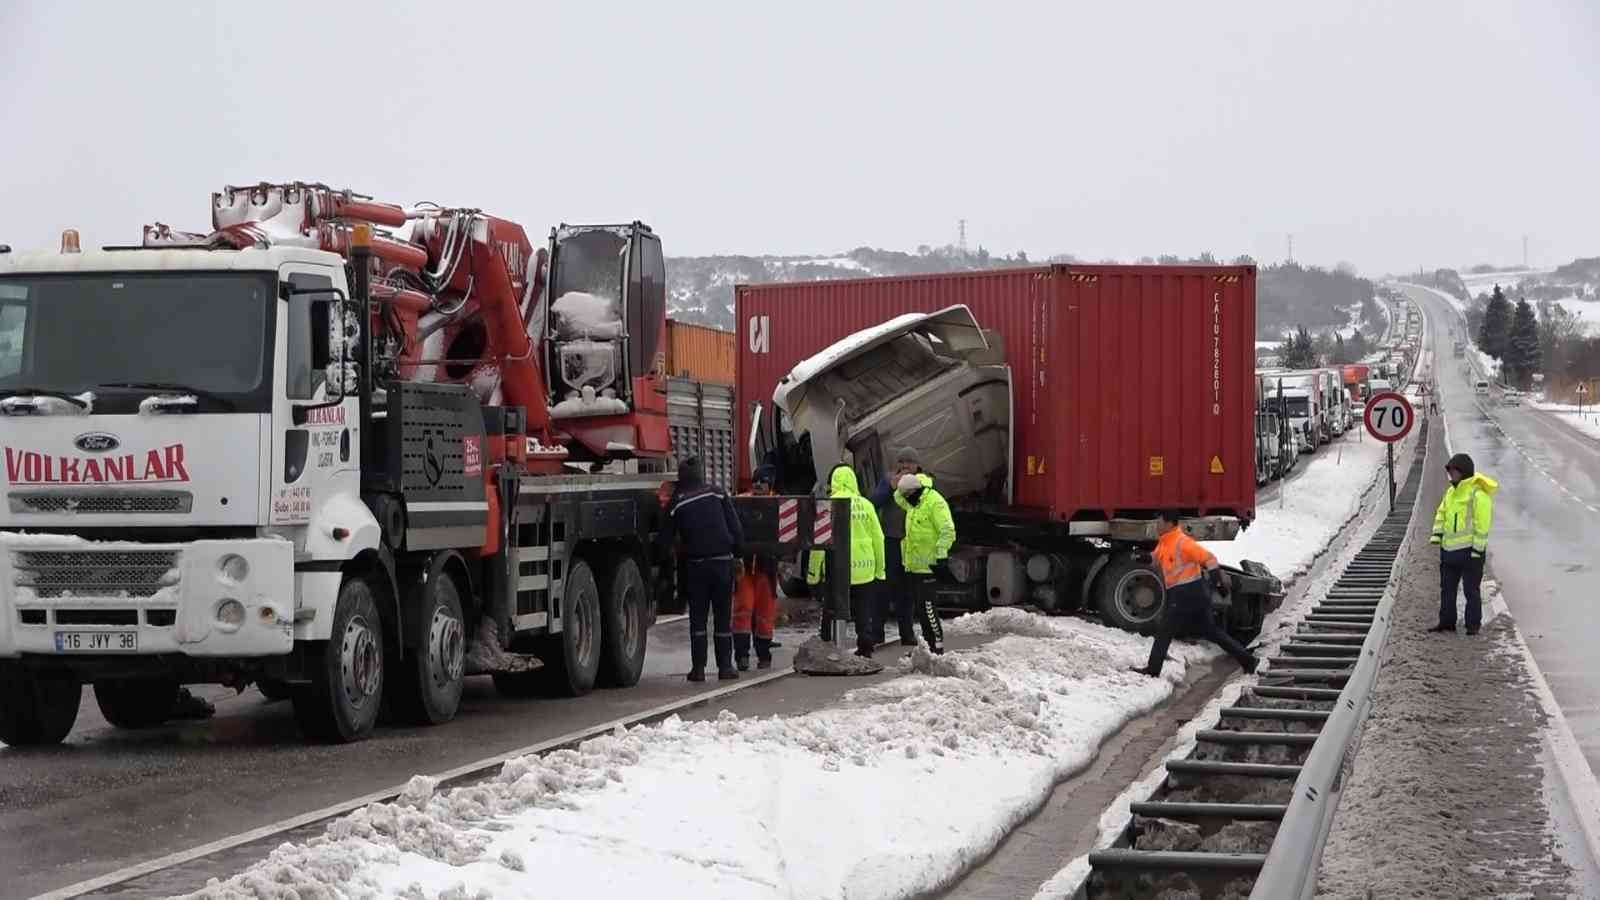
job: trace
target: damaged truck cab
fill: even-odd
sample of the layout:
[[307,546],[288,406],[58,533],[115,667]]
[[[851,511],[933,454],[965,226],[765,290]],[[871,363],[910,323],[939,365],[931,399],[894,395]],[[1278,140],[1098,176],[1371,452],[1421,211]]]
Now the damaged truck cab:
[[[741,286],[736,295],[750,345],[741,349],[741,366],[763,378],[780,329],[806,326],[843,331],[838,311],[869,306],[853,293],[909,297],[900,309],[926,309],[928,296],[983,294],[987,314],[1014,327],[987,329],[968,304],[903,313],[815,348],[778,379],[769,407],[743,370],[739,380],[750,408],[749,466],[776,464],[784,492],[806,491],[840,461],[855,467],[860,484],[875,485],[893,468],[897,449],[912,448],[954,510],[959,540],[936,587],[939,606],[965,609],[1027,604],[1047,613],[1095,609],[1107,623],[1138,632],[1153,629],[1164,605],[1163,581],[1148,556],[1158,538],[1156,518],[1161,508],[1181,508],[1187,532],[1202,540],[1230,541],[1248,524],[1255,503],[1257,404],[1253,361],[1235,376],[1234,347],[1216,355],[1217,382],[1231,389],[1213,407],[1207,382],[1172,382],[1190,361],[1184,354],[1175,362],[1112,357],[1108,369],[1072,353],[1093,349],[1051,318],[1102,311],[1088,287],[1130,268],[1166,303],[1181,302],[1176,288],[1162,297],[1159,277],[1177,279],[1189,273],[1106,265],[1083,273],[1048,269],[805,285]],[[1252,636],[1282,597],[1282,585],[1259,564],[1226,567],[1235,590],[1216,600],[1218,615],[1235,634]],[[1181,300],[1211,306],[1215,276],[1224,275],[1228,305],[1254,301],[1233,270],[1205,270],[1186,279],[1206,293]],[[1222,339],[1253,334],[1250,322],[1230,319]],[[1101,333],[1094,339],[1121,345],[1122,335]],[[1092,377],[1099,386],[1071,384]]]

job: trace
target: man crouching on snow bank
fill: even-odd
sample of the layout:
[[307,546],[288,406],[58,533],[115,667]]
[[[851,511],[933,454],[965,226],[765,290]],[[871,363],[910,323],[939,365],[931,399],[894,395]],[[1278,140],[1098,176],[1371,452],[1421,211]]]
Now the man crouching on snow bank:
[[1161,514],[1162,533],[1152,555],[1162,572],[1165,588],[1165,603],[1159,631],[1153,645],[1147,667],[1131,670],[1152,677],[1159,677],[1172,639],[1178,634],[1191,635],[1212,641],[1232,656],[1247,673],[1255,673],[1258,660],[1217,624],[1212,611],[1212,601],[1203,579],[1208,575],[1214,588],[1225,597],[1230,589],[1215,556],[1182,530],[1178,511],[1170,510]]

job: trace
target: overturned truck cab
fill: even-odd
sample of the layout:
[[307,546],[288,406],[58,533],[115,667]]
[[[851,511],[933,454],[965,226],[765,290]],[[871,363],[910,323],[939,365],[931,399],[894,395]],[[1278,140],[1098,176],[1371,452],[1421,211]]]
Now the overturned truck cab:
[[[1019,497],[1019,481],[1050,477],[1048,452],[1027,452],[1017,444],[1023,430],[1084,443],[1089,459],[1101,458],[1092,445],[1101,437],[1113,442],[1105,451],[1128,447],[1127,429],[1161,430],[1149,421],[1161,411],[1132,405],[1090,411],[1073,403],[1019,404],[1018,390],[1035,386],[1016,379],[1001,333],[984,329],[968,306],[956,305],[931,313],[909,313],[849,335],[796,365],[774,390],[771,414],[758,403],[752,421],[750,465],[776,465],[785,492],[803,492],[825,482],[828,470],[840,462],[853,466],[863,486],[879,485],[893,470],[899,449],[911,448],[954,510],[959,540],[936,586],[938,605],[949,610],[1025,605],[1046,613],[1096,611],[1109,624],[1139,633],[1153,630],[1163,610],[1165,587],[1149,556],[1157,540],[1160,508],[1183,508],[1185,530],[1207,542],[1232,540],[1249,521],[1232,510],[1210,512],[1179,501],[1150,506],[1148,494],[1131,489],[1110,504],[1068,509],[1061,489],[1041,504],[1036,486]],[[1264,616],[1282,601],[1282,585],[1263,565],[1247,561],[1239,567],[1224,567],[1233,588],[1228,597],[1213,596],[1217,615],[1233,634],[1249,639],[1259,632]],[[1127,468],[1108,460],[1105,465],[1053,475],[1053,479],[1093,479],[1101,495],[1112,492]],[[1178,448],[1151,454],[1141,449],[1140,473],[1158,479]],[[1253,407],[1246,407],[1243,420],[1246,439],[1254,428]],[[1027,378],[1043,378],[1043,365],[1028,366]]]

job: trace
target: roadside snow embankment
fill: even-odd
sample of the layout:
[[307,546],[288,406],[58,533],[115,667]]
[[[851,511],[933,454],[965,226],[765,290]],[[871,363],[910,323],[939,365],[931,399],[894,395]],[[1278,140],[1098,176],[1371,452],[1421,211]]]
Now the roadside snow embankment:
[[1281,496],[1258,508],[1256,521],[1233,541],[1205,543],[1222,562],[1233,566],[1246,559],[1263,563],[1285,583],[1307,571],[1315,559],[1359,509],[1363,493],[1385,461],[1383,445],[1365,434],[1351,432],[1303,462],[1304,472],[1280,485]]
[[1578,407],[1574,405],[1545,402],[1541,401],[1530,403],[1536,408],[1549,414],[1563,424],[1593,439],[1600,440],[1600,409],[1590,403],[1583,407],[1581,416]]
[[1078,619],[1048,619],[1015,609],[999,609],[950,622],[951,634],[995,634],[995,641],[937,658],[918,647],[899,678],[850,692],[836,706],[796,717],[741,719],[725,710],[713,721],[668,720],[588,740],[577,748],[510,760],[492,780],[446,791],[419,775],[395,803],[374,804],[330,825],[325,835],[302,845],[285,844],[243,874],[210,883],[194,897],[366,896],[383,897],[544,897],[604,892],[607,896],[872,898],[910,897],[947,886],[1044,802],[1054,785],[1089,764],[1103,740],[1168,698],[1190,664],[1217,656],[1213,647],[1175,644],[1164,679],[1147,679],[1126,670],[1145,661],[1150,640]]

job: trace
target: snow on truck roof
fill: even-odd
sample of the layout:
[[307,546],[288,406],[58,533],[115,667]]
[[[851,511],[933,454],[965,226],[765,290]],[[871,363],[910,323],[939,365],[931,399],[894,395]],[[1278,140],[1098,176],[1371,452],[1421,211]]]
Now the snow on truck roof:
[[780,382],[773,394],[774,405],[792,413],[807,383],[819,375],[846,361],[918,328],[931,332],[956,352],[987,349],[988,344],[977,321],[967,306],[957,305],[932,313],[916,313],[904,314],[842,338],[818,353],[798,363]]
[[109,272],[183,270],[275,271],[284,263],[306,263],[342,267],[343,259],[335,253],[292,246],[275,246],[267,249],[221,250],[186,248],[87,250],[78,253],[34,252],[0,254],[0,275],[75,272]]

